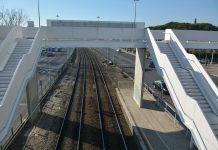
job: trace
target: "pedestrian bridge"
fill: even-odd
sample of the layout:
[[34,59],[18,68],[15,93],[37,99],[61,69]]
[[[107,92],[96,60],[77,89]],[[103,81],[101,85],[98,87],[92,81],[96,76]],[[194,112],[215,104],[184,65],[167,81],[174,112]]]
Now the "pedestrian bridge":
[[[192,133],[193,140],[199,149],[218,149],[217,137],[218,133],[218,91],[216,86],[202,67],[195,56],[187,53],[184,47],[198,48],[202,42],[195,37],[192,37],[192,42],[187,42],[180,40],[184,34],[178,31],[170,30],[156,32],[148,29],[144,29],[144,23],[114,22],[90,21],[74,21],[48,20],[48,26],[39,28],[25,28],[15,27],[5,30],[4,27],[0,28],[0,32],[4,33],[1,38],[0,49],[0,87],[1,91],[0,100],[0,140],[2,145],[10,134],[10,129],[14,124],[20,113],[22,100],[25,97],[32,107],[36,107],[38,100],[32,91],[25,91],[30,79],[34,75],[42,47],[62,47],[113,48],[137,48],[136,54],[135,73],[134,92],[133,96],[137,104],[141,106],[141,101],[143,89],[144,59],[144,52],[147,47],[150,52],[158,73],[163,77],[169,90],[175,106],[180,117],[183,122]],[[211,38],[209,43],[204,44],[204,48],[212,49],[217,49],[218,38],[211,42],[217,35],[217,33]],[[29,111],[29,115],[34,112]]]

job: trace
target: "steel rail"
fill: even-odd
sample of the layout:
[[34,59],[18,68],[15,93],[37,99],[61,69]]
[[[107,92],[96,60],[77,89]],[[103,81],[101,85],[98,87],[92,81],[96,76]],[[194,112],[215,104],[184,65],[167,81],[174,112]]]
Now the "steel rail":
[[95,91],[97,104],[99,117],[99,122],[101,130],[101,134],[102,142],[103,150],[105,150],[105,140],[104,136],[105,138],[103,124],[102,113],[101,113],[102,111],[100,105],[99,96],[100,98],[99,93],[99,91],[97,87],[97,84],[96,73],[94,69],[93,62],[91,60],[90,56],[87,56],[92,69],[93,75],[94,85],[95,83],[95,89],[96,89]]
[[72,101],[74,94],[75,96],[75,91],[77,84],[80,70],[81,66],[80,68],[81,64],[81,55],[79,58],[79,63],[76,75],[76,77],[73,88],[72,93],[69,99],[68,100],[67,104],[67,108],[65,112],[64,118],[62,122],[60,130],[58,135],[58,139],[56,143],[55,149],[58,150],[60,149],[63,138],[63,133],[65,128],[64,128],[67,118],[67,117],[69,113],[70,108]]
[[[79,150],[80,146],[81,136],[82,125],[83,117],[84,103],[85,99],[86,85],[86,60],[85,62],[84,60],[84,64],[83,67],[84,65],[83,71],[84,69],[84,74],[83,78],[84,82],[83,83],[83,91],[81,101],[82,103],[80,109],[80,122],[79,127],[78,138],[77,142],[78,140],[77,145],[77,150]],[[85,56],[84,59],[85,60]]]
[[118,127],[122,140],[124,146],[126,150],[128,149],[126,143],[123,133],[121,129],[121,127],[116,113],[114,105],[112,101],[112,98],[108,88],[107,84],[105,80],[105,78],[102,72],[101,68],[96,59],[94,55],[90,53],[90,57],[91,55],[93,59],[93,63],[94,61],[95,63],[96,64],[101,76],[101,78],[104,84],[104,87],[107,93],[107,95],[109,99],[113,113]]

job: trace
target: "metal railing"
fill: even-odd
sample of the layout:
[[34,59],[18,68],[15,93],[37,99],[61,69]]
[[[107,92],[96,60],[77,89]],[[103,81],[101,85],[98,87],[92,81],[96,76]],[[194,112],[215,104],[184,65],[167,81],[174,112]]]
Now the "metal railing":
[[[37,94],[39,100],[40,100],[36,107],[35,107],[31,113],[32,114],[28,114],[28,110],[26,109],[25,113],[20,113],[19,117],[17,119],[15,124],[10,130],[10,134],[7,135],[6,139],[7,139],[5,143],[1,145],[0,146],[0,150],[4,150],[8,148],[12,143],[18,135],[23,128],[24,128],[27,123],[35,114],[39,109],[40,111],[42,104],[43,106],[44,101],[49,94],[52,89],[55,88],[55,84],[59,81],[62,75],[65,71],[67,68],[68,64],[69,64],[71,59],[75,59],[73,54],[73,56],[71,57],[69,57],[65,64],[57,71],[55,76],[52,77],[54,78],[40,90],[43,90],[43,92],[42,92],[38,90],[37,92],[42,94]],[[37,70],[36,71],[37,73]]]

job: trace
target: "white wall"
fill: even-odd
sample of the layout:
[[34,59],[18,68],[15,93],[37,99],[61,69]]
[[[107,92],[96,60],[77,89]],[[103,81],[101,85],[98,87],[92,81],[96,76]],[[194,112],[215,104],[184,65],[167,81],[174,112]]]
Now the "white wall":
[[5,38],[12,28],[13,27],[4,26],[0,26],[0,40],[4,40]]
[[190,30],[173,30],[173,31],[176,35],[180,41],[205,41],[218,42],[218,31],[206,31]]
[[38,29],[39,28],[33,27],[24,27],[26,28],[22,28],[23,39],[24,38],[34,38]]
[[164,31],[165,32],[164,30],[151,30],[152,34],[156,41],[157,40],[164,40],[165,35]]
[[47,20],[47,26],[52,26],[61,27],[59,26],[66,27],[97,27],[112,28],[134,28],[132,27],[140,28],[144,28],[145,26],[144,22],[128,22],[112,21],[96,21],[80,20]]
[[48,39],[74,39],[93,40],[101,39],[104,40],[144,40],[144,29],[140,29],[124,28],[105,28],[87,27],[47,27],[47,35]]

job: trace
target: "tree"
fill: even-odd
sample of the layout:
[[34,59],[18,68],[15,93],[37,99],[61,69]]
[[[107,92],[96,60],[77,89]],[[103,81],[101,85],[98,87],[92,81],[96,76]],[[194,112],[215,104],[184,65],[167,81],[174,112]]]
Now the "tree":
[[195,24],[197,24],[197,18],[195,18],[194,23]]
[[22,9],[5,9],[3,6],[0,10],[0,25],[3,26],[24,26],[26,23],[28,19],[28,16],[24,13]]
[[218,31],[218,27],[208,23],[197,23],[197,19],[196,22],[196,24],[188,23],[171,22],[170,22],[163,25],[155,26],[148,27],[153,30],[158,30],[173,29],[191,30],[199,30],[214,31]]

